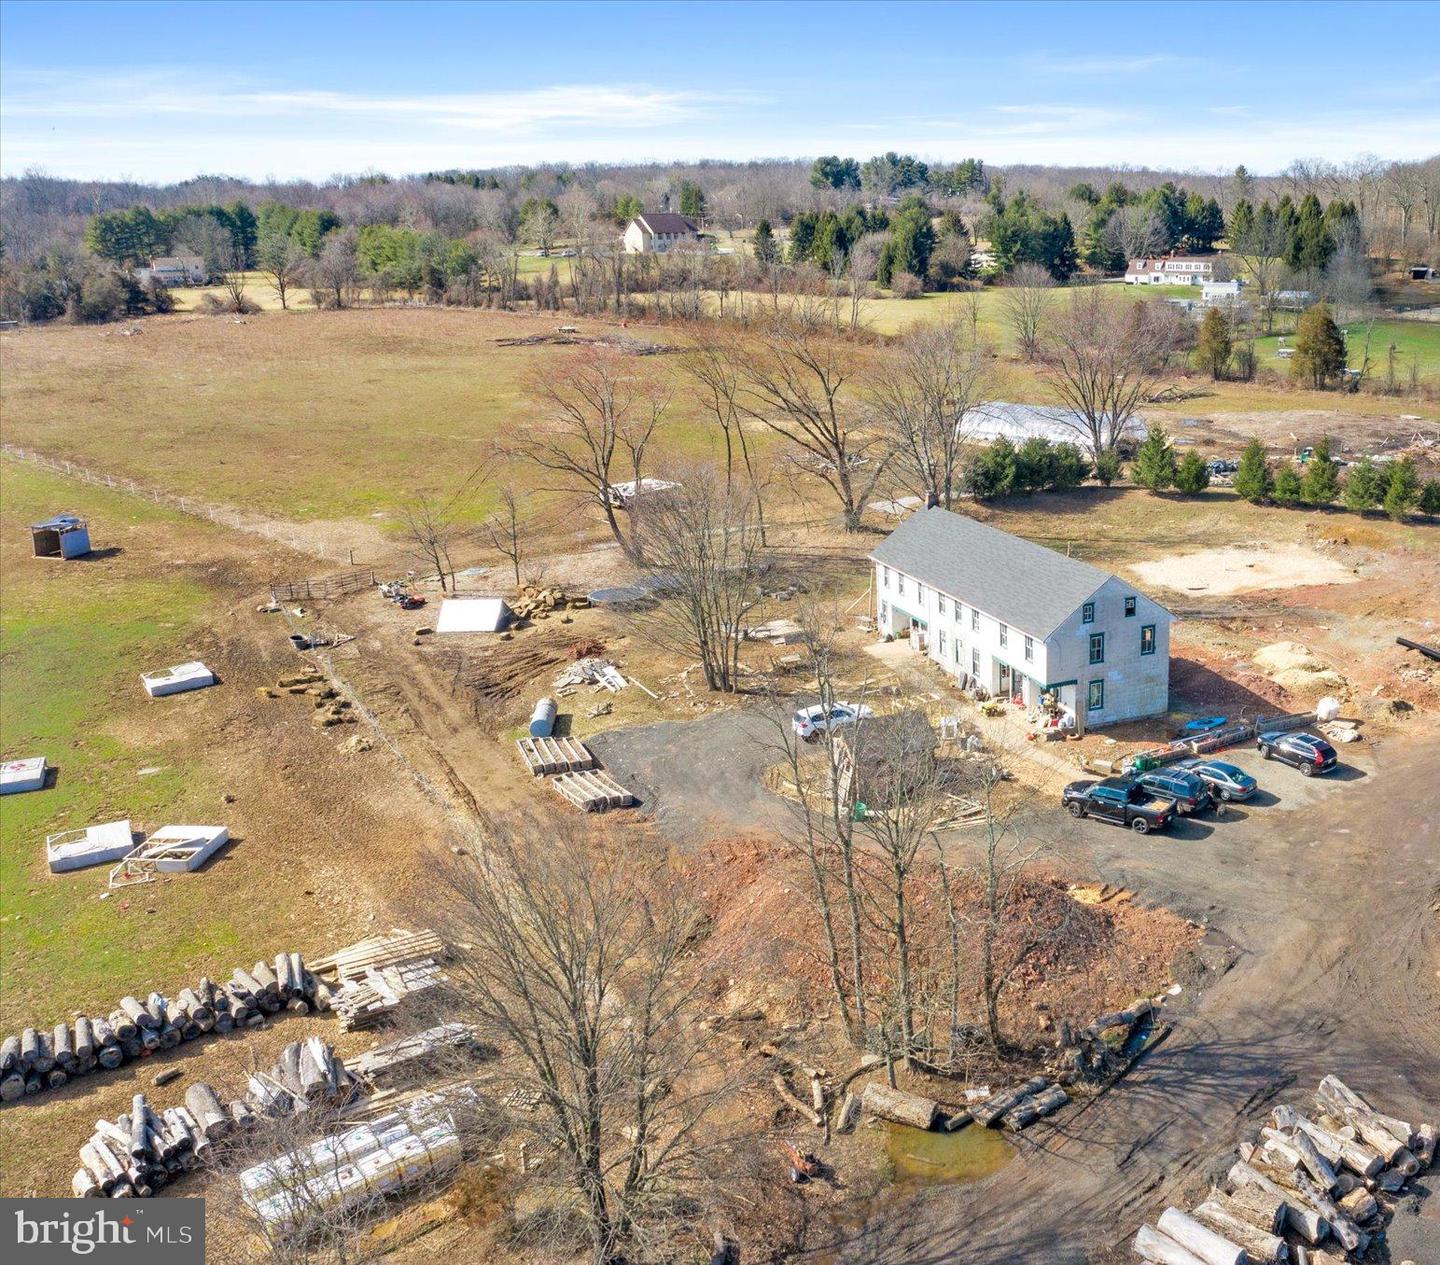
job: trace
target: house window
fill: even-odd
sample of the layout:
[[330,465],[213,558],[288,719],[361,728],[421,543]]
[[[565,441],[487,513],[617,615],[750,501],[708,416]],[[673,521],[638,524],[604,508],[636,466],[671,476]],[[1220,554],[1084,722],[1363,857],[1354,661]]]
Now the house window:
[[972,649],[972,675],[978,677],[980,673],[980,655],[978,649]]
[[1105,654],[1105,633],[1096,633],[1089,636],[1089,664],[1104,664]]
[[1008,627],[1002,623],[998,623],[998,639],[1000,647],[1006,647],[1008,644]]
[[1024,658],[1027,663],[1033,661],[1033,638],[1028,635],[1024,637]]
[[1104,709],[1104,687],[1105,683],[1103,679],[1097,679],[1089,682],[1088,688],[1087,707],[1088,711],[1098,711]]
[[940,657],[944,657],[946,650],[946,632],[942,629],[938,631],[938,650]]
[[1124,613],[1125,617],[1132,617],[1136,614],[1137,606],[1137,599],[1133,596],[1126,596],[1124,603]]
[[957,637],[954,643],[953,653],[954,661],[957,667],[962,664],[962,644]]
[[890,571],[888,567],[882,567],[882,587],[889,589],[890,584]]
[[889,610],[888,603],[881,601],[879,609],[879,618],[882,623],[888,623],[889,615]]
[[962,624],[963,612],[963,606],[957,601],[954,606],[954,618],[957,625]]
[[1086,602],[1082,608],[1082,623],[1087,624],[1093,623],[1095,619],[1095,604],[1092,602]]
[[1142,626],[1140,640],[1140,655],[1154,655],[1156,646],[1156,629],[1154,624]]
[[972,631],[978,632],[980,628],[980,615],[978,610],[972,610],[971,615],[971,623]]
[[943,616],[946,614],[946,599],[942,596],[937,594],[936,605],[938,615]]
[[903,596],[905,592],[905,579],[903,575],[897,575],[897,590],[898,594]]

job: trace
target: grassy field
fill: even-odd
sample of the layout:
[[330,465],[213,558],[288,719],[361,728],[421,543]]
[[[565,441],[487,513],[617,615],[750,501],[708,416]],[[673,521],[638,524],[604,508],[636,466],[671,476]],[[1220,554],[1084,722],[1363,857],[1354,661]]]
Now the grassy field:
[[[6,985],[0,1004],[1,1028],[8,1030],[48,994],[67,999],[98,997],[101,979],[163,980],[176,970],[233,941],[225,920],[206,916],[207,888],[179,883],[136,889],[141,895],[102,901],[103,870],[52,877],[42,855],[45,834],[121,817],[156,825],[200,810],[196,780],[199,762],[185,740],[183,723],[157,727],[138,680],[140,665],[176,662],[214,599],[192,579],[139,576],[118,557],[66,563],[28,558],[26,523],[75,502],[77,489],[56,477],[0,461],[5,597],[0,623],[0,743],[7,758],[43,754],[60,770],[53,788],[6,798],[0,821],[0,929]],[[174,529],[177,519],[140,501],[87,488],[83,494],[87,514],[104,519],[108,542]],[[165,918],[146,924],[140,908],[164,899]]]
[[[1440,324],[1415,321],[1377,321],[1369,331],[1363,322],[1351,322],[1343,327],[1347,341],[1348,363],[1351,368],[1361,368],[1365,355],[1367,331],[1370,337],[1369,352],[1371,377],[1384,378],[1389,346],[1394,345],[1397,353],[1396,372],[1402,384],[1408,381],[1411,366],[1415,365],[1422,380],[1440,374]],[[1294,347],[1294,334],[1278,334],[1255,340],[1261,364],[1282,371],[1288,371],[1288,364],[1276,354],[1281,347]]]

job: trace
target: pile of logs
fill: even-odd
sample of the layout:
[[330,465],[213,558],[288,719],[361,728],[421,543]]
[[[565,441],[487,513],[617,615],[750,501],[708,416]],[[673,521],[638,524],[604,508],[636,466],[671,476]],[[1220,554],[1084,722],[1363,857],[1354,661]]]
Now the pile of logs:
[[[1317,1089],[1313,1116],[1291,1106],[1277,1106],[1254,1141],[1243,1144],[1227,1174],[1228,1191],[1215,1190],[1189,1214],[1171,1207],[1151,1226],[1142,1227],[1133,1243],[1135,1254],[1156,1265],[1271,1265],[1278,1262],[1320,1265],[1348,1258],[1361,1259],[1390,1211],[1389,1201],[1434,1161],[1437,1132],[1432,1124],[1412,1125],[1379,1112],[1335,1076],[1325,1076]],[[1319,1247],[1333,1242],[1334,1252]]]
[[186,1089],[184,1105],[156,1112],[141,1093],[134,1096],[131,1110],[113,1121],[97,1120],[93,1136],[79,1150],[81,1165],[72,1178],[72,1190],[77,1197],[147,1198],[206,1158],[211,1148],[237,1134],[257,1127],[263,1118],[299,1113],[315,1103],[344,1104],[355,1091],[356,1080],[329,1046],[315,1037],[287,1046],[271,1072],[250,1076],[246,1096],[226,1102],[209,1083],[194,1083]]
[[80,1016],[51,1030],[29,1028],[0,1042],[0,1101],[9,1102],[65,1085],[71,1078],[109,1069],[213,1032],[225,1034],[238,1028],[263,1024],[265,1015],[285,1009],[299,1013],[328,1009],[330,990],[310,973],[298,953],[279,953],[272,964],[257,962],[249,972],[238,968],[231,979],[218,987],[208,977],[180,990],[173,999],[153,991],[143,1003],[137,996],[125,996],[108,1016]]
[[1127,1053],[1135,1037],[1148,1025],[1156,1025],[1159,1008],[1149,998],[1139,998],[1123,1010],[1099,1016],[1093,1023],[1082,1029],[1075,1028],[1067,1021],[1061,1021],[1057,1042],[1057,1053],[1050,1066],[1058,1081],[1066,1086],[1081,1081],[1102,1084],[1113,1079],[1128,1066],[1132,1059]]
[[872,1116],[924,1130],[939,1128],[952,1132],[974,1122],[988,1128],[1004,1127],[1017,1133],[1070,1101],[1067,1091],[1044,1076],[1036,1076],[1017,1087],[994,1094],[968,1109],[950,1114],[935,1100],[877,1083],[866,1085],[861,1101],[865,1110]]

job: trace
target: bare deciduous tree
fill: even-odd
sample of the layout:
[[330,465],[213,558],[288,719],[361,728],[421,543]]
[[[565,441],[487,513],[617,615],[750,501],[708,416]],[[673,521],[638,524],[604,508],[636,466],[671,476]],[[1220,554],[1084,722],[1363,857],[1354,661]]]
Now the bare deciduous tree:
[[463,527],[461,519],[480,473],[478,469],[470,475],[452,495],[444,498],[427,493],[417,493],[399,506],[398,513],[403,530],[407,551],[418,560],[435,571],[443,593],[453,586],[454,570],[450,551],[462,535]]
[[962,458],[967,440],[967,414],[983,400],[986,387],[984,355],[976,342],[974,326],[958,314],[942,322],[916,326],[901,338],[895,353],[879,371],[873,397],[876,415],[888,432],[894,453],[892,467],[912,488],[949,509],[958,497]]
[[1073,291],[1069,304],[1051,317],[1043,343],[1043,370],[1053,390],[1074,417],[1062,420],[1074,433],[1095,460],[1114,450],[1139,406],[1153,391],[1174,348],[1175,324],[1147,300],[1127,305],[1097,287]]
[[262,274],[269,279],[283,309],[288,309],[288,293],[299,281],[310,259],[303,250],[288,234],[273,233],[260,240],[258,247],[258,261]]
[[514,582],[518,587],[521,582],[521,562],[529,537],[526,520],[521,512],[521,498],[512,484],[508,483],[499,490],[499,504],[483,523],[483,529],[491,545],[512,564]]
[[728,493],[733,490],[735,452],[738,448],[754,500],[756,523],[763,545],[766,531],[762,490],[739,402],[741,387],[738,366],[739,357],[733,339],[723,339],[718,332],[695,347],[685,361],[685,368],[694,386],[696,399],[701,409],[721,432],[724,442],[726,487]]
[[739,688],[740,651],[743,644],[746,620],[762,598],[761,582],[767,563],[750,497],[729,494],[713,472],[699,467],[677,472],[678,487],[656,498],[647,510],[642,531],[644,557],[663,586],[664,599],[636,615],[642,631],[663,648],[698,659],[710,690],[732,692]]
[[539,1166],[531,1178],[552,1183],[566,1210],[583,1221],[596,1265],[639,1258],[682,1225],[709,1184],[724,1185],[724,1144],[709,1118],[733,1087],[734,1078],[701,1026],[685,955],[705,921],[686,896],[678,875],[648,847],[643,857],[620,836],[587,843],[570,822],[491,823],[473,856],[437,861],[436,884],[442,894],[439,924],[455,955],[444,990],[447,1011],[501,1051],[497,1080],[538,1099],[538,1110],[514,1122],[534,1135]]
[[738,367],[744,390],[739,400],[743,411],[796,446],[807,469],[826,484],[839,500],[846,531],[858,531],[864,506],[883,474],[890,457],[883,435],[862,425],[847,397],[847,386],[854,374],[854,352],[828,331],[826,306],[800,296],[784,314],[774,316],[757,339],[744,346]]
[[1022,356],[1028,362],[1039,357],[1041,336],[1047,314],[1053,304],[1055,281],[1049,270],[1040,264],[1027,262],[1019,264],[1009,275],[1001,292],[1001,301],[1007,323],[1013,333]]
[[[544,489],[578,495],[599,506],[613,537],[629,561],[640,565],[645,560],[638,536],[646,499],[641,490],[647,449],[670,400],[669,391],[654,383],[637,380],[632,360],[610,348],[592,348],[579,354],[556,372],[535,377],[531,395],[551,412],[549,422],[537,424],[531,435],[514,445],[512,453],[559,480],[555,486]],[[634,480],[636,494],[629,500],[630,527],[622,528],[614,483]]]

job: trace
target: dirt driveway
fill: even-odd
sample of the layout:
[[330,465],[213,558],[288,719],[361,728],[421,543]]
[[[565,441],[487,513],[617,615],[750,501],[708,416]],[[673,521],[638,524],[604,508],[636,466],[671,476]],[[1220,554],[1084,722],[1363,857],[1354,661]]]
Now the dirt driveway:
[[[1021,1157],[987,1181],[968,1187],[932,1186],[892,1200],[859,1232],[832,1246],[835,1260],[853,1262],[1071,1265],[1125,1259],[1135,1228],[1173,1202],[1202,1194],[1213,1161],[1276,1102],[1335,1072],[1396,1115],[1435,1119],[1440,1110],[1440,989],[1437,984],[1437,912],[1440,908],[1440,750],[1432,735],[1343,749],[1340,776],[1313,780],[1247,752],[1225,754],[1257,775],[1266,794],[1217,821],[1205,815],[1168,836],[1141,838],[1102,823],[1055,817],[1035,825],[1054,834],[1063,866],[1128,888],[1210,925],[1213,940],[1234,942],[1236,961],[1188,1014],[1183,1003],[1173,1036],[1117,1086],[1046,1129],[1026,1131]],[[1389,1227],[1389,1260],[1440,1261],[1440,1198],[1408,1200]],[[1416,1184],[1421,1192],[1436,1185],[1434,1175]]]

